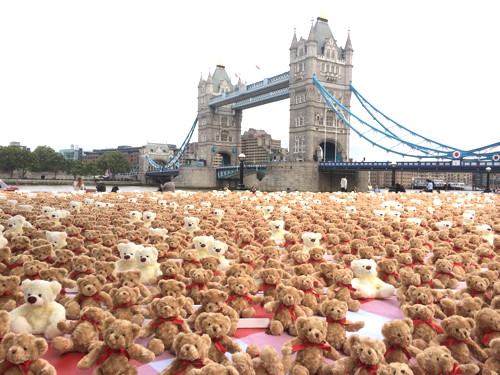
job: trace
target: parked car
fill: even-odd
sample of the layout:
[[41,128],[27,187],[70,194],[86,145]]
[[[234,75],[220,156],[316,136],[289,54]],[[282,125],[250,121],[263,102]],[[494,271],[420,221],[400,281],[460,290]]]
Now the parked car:
[[2,180],[0,178],[0,190],[5,191],[14,191],[19,190],[18,187],[12,187],[8,185]]

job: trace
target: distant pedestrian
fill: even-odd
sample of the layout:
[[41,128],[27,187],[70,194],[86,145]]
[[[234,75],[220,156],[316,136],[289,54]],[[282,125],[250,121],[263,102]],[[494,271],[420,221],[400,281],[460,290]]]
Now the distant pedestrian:
[[428,179],[426,181],[427,184],[425,190],[424,188],[424,192],[428,192],[432,193],[434,189],[434,184],[432,180]]
[[96,188],[96,192],[106,192],[106,188],[105,184],[98,179],[95,179]]
[[163,184],[159,184],[158,190],[156,191],[160,192],[163,192]]
[[348,185],[347,177],[345,176],[341,179],[340,184],[341,188],[341,192],[346,192],[347,190],[347,183]]
[[395,191],[396,193],[401,192],[406,192],[405,188],[404,187],[404,186],[399,183],[396,183],[395,187],[396,187]]
[[117,186],[113,186],[111,190],[112,193],[117,193],[119,191],[119,187]]
[[79,177],[74,181],[73,186],[73,190],[76,191],[80,191],[85,190],[85,186],[82,177]]
[[163,192],[175,192],[175,183],[171,180],[164,183],[162,189]]
[[374,192],[376,193],[380,193],[380,189],[378,185],[375,185]]

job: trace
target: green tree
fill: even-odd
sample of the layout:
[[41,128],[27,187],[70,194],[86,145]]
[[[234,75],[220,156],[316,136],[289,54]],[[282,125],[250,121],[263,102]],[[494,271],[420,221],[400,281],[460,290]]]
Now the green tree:
[[10,178],[13,178],[13,174],[16,169],[20,169],[23,176],[30,167],[32,163],[31,152],[18,146],[9,146],[5,147],[0,147],[0,170],[10,173]]
[[68,163],[68,167],[67,172],[72,175],[75,179],[79,176],[83,176],[86,175],[86,169],[84,163],[80,160],[69,160]]
[[96,162],[99,168],[105,171],[109,170],[114,180],[116,173],[126,172],[130,171],[132,167],[130,162],[121,152],[117,151],[114,151],[103,154]]
[[83,163],[84,169],[84,173],[83,171],[82,175],[90,176],[91,175],[95,177],[98,174],[100,174],[104,171],[101,171],[95,162],[91,161],[92,162],[87,162]]
[[54,177],[57,177],[57,173],[60,171],[65,170],[66,165],[66,161],[62,155],[50,147],[48,146],[38,146],[33,152],[34,161],[34,165],[33,170],[40,172],[54,172]]

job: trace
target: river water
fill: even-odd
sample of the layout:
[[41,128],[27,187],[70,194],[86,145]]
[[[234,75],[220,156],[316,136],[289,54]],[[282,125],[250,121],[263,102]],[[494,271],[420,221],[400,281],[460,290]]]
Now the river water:
[[[68,185],[19,185],[19,190],[23,191],[40,192],[69,192],[73,191],[72,186]],[[119,192],[148,192],[157,191],[157,187],[149,186],[138,185],[136,186],[119,186]],[[110,192],[113,185],[107,185],[106,190],[108,192]],[[90,189],[96,188],[92,185],[86,187]]]

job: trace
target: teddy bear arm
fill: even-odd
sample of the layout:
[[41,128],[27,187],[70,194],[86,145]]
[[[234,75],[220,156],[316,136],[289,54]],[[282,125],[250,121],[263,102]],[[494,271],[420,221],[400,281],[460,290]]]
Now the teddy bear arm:
[[101,342],[100,343],[96,343],[93,347],[91,351],[80,360],[77,365],[78,368],[83,370],[91,368],[94,364],[98,357],[102,355],[104,353],[103,348],[105,344]]
[[240,352],[241,350],[241,346],[235,341],[228,336],[227,336],[225,337],[224,337],[222,341],[221,340],[222,345],[226,348],[228,352],[233,353]]
[[67,334],[71,334],[76,328],[80,323],[81,322],[76,321],[62,320],[57,323],[57,328],[62,332]]
[[331,368],[331,371],[332,375],[338,375],[353,374],[355,367],[355,361],[353,358],[349,357],[345,357],[336,361]]
[[261,295],[257,296],[253,296],[251,297],[252,301],[252,304],[259,304],[263,301],[264,297]]
[[489,357],[488,355],[475,341],[471,340],[468,343],[469,348],[473,355],[482,362],[483,362]]
[[69,279],[64,279],[62,283],[63,288],[67,288],[72,289],[70,288],[75,288],[77,285],[76,281]]
[[264,305],[264,310],[269,313],[271,312],[275,312],[280,304],[280,302],[276,301],[272,301],[267,303]]
[[144,327],[142,327],[139,333],[138,338],[143,339],[148,337],[152,335],[155,331],[150,322]]
[[143,284],[139,284],[138,286],[140,291],[141,296],[144,297],[148,297],[152,294],[151,293]]
[[336,360],[340,358],[340,354],[338,352],[335,348],[331,347],[330,350],[323,350],[324,356],[329,359],[334,360]]
[[106,292],[100,291],[98,294],[99,296],[102,300],[104,304],[108,309],[109,310],[111,310],[113,306],[113,303],[111,297]]
[[294,310],[296,317],[307,316],[309,316],[306,312],[304,308],[300,306],[295,306]]
[[410,345],[406,348],[411,355],[412,357],[416,357],[416,355],[422,352],[420,349],[413,345]]
[[365,327],[365,322],[363,321],[358,321],[356,322],[352,322],[352,324],[347,325],[345,328],[347,332],[355,332]]
[[38,359],[32,362],[31,361],[30,371],[35,374],[52,375],[56,375],[57,373],[55,369],[49,362],[44,359],[40,358],[38,358]]
[[294,339],[288,341],[282,346],[281,351],[283,355],[291,355],[292,353],[292,347],[297,344],[299,344],[303,341],[302,340],[298,338],[294,338]]
[[434,312],[434,317],[438,319],[445,319],[447,317],[443,312],[437,305],[433,304],[432,305]]
[[155,357],[154,353],[151,351],[138,344],[132,344],[131,346],[127,348],[127,352],[129,353],[130,357],[130,358],[142,363],[147,363],[152,361]]
[[460,364],[459,367],[463,374],[464,375],[474,375],[478,373],[479,373],[480,370],[478,366],[474,364]]

